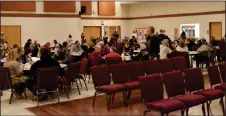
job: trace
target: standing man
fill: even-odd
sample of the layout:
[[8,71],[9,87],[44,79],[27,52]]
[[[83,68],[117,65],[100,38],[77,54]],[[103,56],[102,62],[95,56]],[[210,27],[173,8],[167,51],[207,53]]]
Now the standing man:
[[157,36],[153,33],[155,33],[155,28],[153,26],[149,26],[147,31],[148,37],[147,35],[148,49],[149,55],[149,59],[155,60],[159,59],[160,45],[160,41],[158,37],[159,36]]

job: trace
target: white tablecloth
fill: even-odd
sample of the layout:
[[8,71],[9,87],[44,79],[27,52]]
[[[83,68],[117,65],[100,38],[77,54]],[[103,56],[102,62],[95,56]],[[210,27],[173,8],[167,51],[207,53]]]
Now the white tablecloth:
[[195,55],[200,53],[196,51],[189,51],[189,55]]
[[[27,63],[23,65],[22,63],[21,68],[23,68],[23,70],[28,71],[30,70],[31,66],[31,64],[30,63]],[[67,64],[60,64],[61,69],[62,68],[66,68],[67,66]]]
[[82,52],[75,52],[70,54],[73,56],[81,56],[82,54]]

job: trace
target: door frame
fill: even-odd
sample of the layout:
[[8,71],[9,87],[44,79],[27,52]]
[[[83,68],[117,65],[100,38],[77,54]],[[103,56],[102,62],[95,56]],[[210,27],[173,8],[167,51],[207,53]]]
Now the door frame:
[[100,40],[102,37],[102,26],[83,26],[83,30],[84,32],[84,28],[87,27],[99,27],[100,29]]
[[212,35],[211,34],[211,23],[220,23],[221,25],[221,37],[222,35],[222,22],[209,22],[209,41],[212,41],[210,40]]
[[20,28],[20,47],[22,47],[22,38],[21,29],[21,25],[1,25],[1,27],[15,27],[16,26]]

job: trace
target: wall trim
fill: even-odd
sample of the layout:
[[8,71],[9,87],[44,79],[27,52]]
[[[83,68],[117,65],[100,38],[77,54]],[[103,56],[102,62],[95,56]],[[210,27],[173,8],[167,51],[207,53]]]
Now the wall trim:
[[133,17],[91,17],[81,16],[74,14],[42,14],[26,13],[1,13],[1,17],[35,17],[48,18],[52,17],[57,18],[80,18],[86,20],[133,20],[144,19],[161,18],[179,17],[191,16],[208,15],[221,14],[225,14],[226,12],[225,10],[221,10],[219,11],[215,11],[203,12],[187,13],[170,14],[161,15],[149,16]]
[[79,18],[80,16],[79,15],[69,14],[41,14],[27,13],[1,13],[1,17],[33,17],[48,18],[52,18],[50,17],[57,18]]

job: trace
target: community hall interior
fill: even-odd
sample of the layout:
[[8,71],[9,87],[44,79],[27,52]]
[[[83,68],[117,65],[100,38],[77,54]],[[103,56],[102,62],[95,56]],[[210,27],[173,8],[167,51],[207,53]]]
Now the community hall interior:
[[82,1],[0,1],[1,16],[0,61],[0,115],[112,115],[138,115],[142,116],[195,115],[226,115],[226,55],[226,1],[191,1]]

